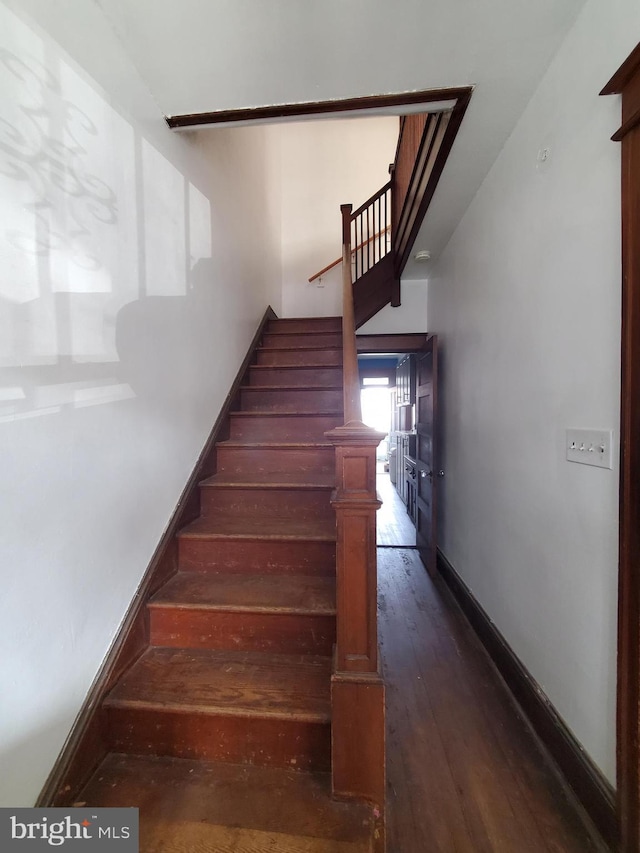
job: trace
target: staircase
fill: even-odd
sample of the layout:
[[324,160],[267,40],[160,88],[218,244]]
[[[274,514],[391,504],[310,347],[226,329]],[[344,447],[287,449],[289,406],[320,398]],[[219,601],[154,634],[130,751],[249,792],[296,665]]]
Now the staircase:
[[79,798],[91,805],[136,805],[130,785],[133,763],[146,768],[138,783],[138,797],[147,797],[145,775],[176,776],[175,760],[195,766],[195,778],[202,777],[202,761],[216,775],[214,762],[241,766],[235,774],[227,768],[216,773],[237,787],[239,772],[245,789],[251,788],[249,774],[270,773],[271,787],[293,784],[272,774],[296,772],[299,785],[316,785],[315,799],[327,813],[342,809],[340,820],[325,824],[345,827],[344,809],[356,808],[361,837],[349,835],[349,850],[369,850],[363,839],[371,827],[366,807],[330,802],[332,649],[336,640],[336,517],[329,498],[335,486],[335,449],[323,435],[343,423],[341,318],[270,320],[239,396],[239,407],[230,414],[229,439],[215,444],[216,473],[200,483],[200,516],[178,532],[178,571],[147,602],[150,645],[110,690],[103,702],[103,730],[110,753]]

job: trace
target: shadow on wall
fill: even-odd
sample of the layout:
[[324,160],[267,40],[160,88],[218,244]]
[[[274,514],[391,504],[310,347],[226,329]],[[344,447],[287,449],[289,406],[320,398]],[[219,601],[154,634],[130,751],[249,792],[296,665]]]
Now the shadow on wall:
[[[202,372],[214,370],[217,344],[211,319],[215,316],[218,297],[211,285],[214,280],[215,266],[212,259],[200,259],[192,269],[186,296],[147,296],[123,306],[118,315],[115,334],[116,346],[120,361],[120,371],[134,393],[163,406],[193,405],[202,385]],[[180,382],[169,382],[168,377],[180,377]]]
[[[209,200],[128,124],[84,79],[57,55],[44,56],[36,35],[4,8],[0,9],[11,25],[4,27],[5,37],[29,42],[34,54],[20,56],[0,46],[0,87],[8,96],[0,123],[0,169],[2,237],[0,251],[6,273],[0,283],[0,362],[4,368],[0,388],[0,424],[62,411],[130,399],[138,395],[178,404],[190,394],[198,381],[193,367],[205,356],[211,365],[215,350],[213,339],[208,353],[194,347],[216,307],[214,265],[211,255],[211,213]],[[90,109],[81,109],[70,99],[73,94]]]
[[[222,321],[215,317],[225,283],[225,231],[213,259],[210,199],[110,104],[108,97],[47,38],[40,35],[0,2],[0,391],[0,444],[2,459],[0,514],[2,563],[7,569],[0,605],[0,762],[0,804],[30,805],[37,797],[174,505],[213,417],[215,383],[202,371],[214,369]],[[166,137],[167,150],[184,171],[227,195],[236,177],[217,167],[218,185],[210,176],[198,143]],[[244,309],[241,298],[226,294],[226,325]]]

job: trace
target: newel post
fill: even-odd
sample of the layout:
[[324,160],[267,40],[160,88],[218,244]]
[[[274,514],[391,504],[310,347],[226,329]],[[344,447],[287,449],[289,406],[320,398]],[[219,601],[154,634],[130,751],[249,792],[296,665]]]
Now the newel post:
[[376,513],[381,504],[376,493],[376,448],[384,435],[359,422],[350,422],[327,433],[325,438],[336,447],[336,489],[332,497],[332,504],[336,512],[337,534],[337,615],[336,669],[340,672],[377,672],[378,664],[377,650],[376,551]]
[[336,512],[337,534],[337,638],[332,683],[332,780],[334,796],[366,798],[383,807],[385,786],[385,756],[384,688],[379,669],[377,627],[376,513],[380,505],[376,491],[376,448],[384,436],[359,421],[352,421],[325,434],[336,449],[336,489],[331,500]]
[[344,425],[325,433],[327,440],[334,445],[336,462],[336,487],[331,499],[336,513],[336,587],[337,635],[331,687],[332,722],[332,787],[334,796],[344,798],[365,798],[378,805],[376,833],[378,845],[384,847],[384,838],[385,752],[384,689],[379,669],[377,635],[376,512],[380,505],[376,491],[376,447],[385,436],[362,423],[351,269],[352,206],[341,205],[343,249],[343,341]]

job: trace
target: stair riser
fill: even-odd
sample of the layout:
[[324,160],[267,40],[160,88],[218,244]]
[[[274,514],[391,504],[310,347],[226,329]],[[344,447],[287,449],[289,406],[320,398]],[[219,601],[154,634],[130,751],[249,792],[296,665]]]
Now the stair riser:
[[181,571],[188,571],[222,573],[325,576],[334,577],[336,556],[335,543],[329,542],[247,540],[225,539],[211,540],[179,537],[178,550],[178,563]]
[[342,368],[330,367],[319,367],[309,368],[270,367],[266,368],[250,368],[249,384],[256,387],[265,386],[285,386],[318,387],[340,386],[343,378]]
[[145,755],[159,755],[210,761],[284,767],[299,770],[328,770],[330,762],[330,725],[326,723],[309,723],[304,721],[215,715],[141,709],[107,707],[105,711],[106,725],[112,751]]
[[244,411],[258,411],[292,413],[301,413],[328,412],[341,414],[343,409],[343,394],[341,388],[335,389],[267,390],[259,388],[245,388],[241,390],[240,401],[240,408]]
[[335,512],[330,503],[330,489],[307,490],[222,488],[210,487],[201,487],[201,513],[204,518],[220,514],[246,518],[263,517],[278,517],[302,519],[325,518],[335,518]]
[[310,335],[308,333],[292,334],[275,334],[265,333],[262,340],[262,345],[264,348],[273,347],[279,348],[284,347],[318,348],[325,347],[342,347],[342,335],[334,332],[329,332]]
[[175,607],[150,607],[150,640],[152,645],[177,648],[256,651],[271,653],[288,653],[331,655],[335,637],[335,617],[330,615],[310,615],[271,613],[246,613]]
[[332,349],[286,350],[271,350],[262,348],[257,351],[257,364],[267,366],[296,366],[313,365],[342,366],[342,350],[336,348]]
[[302,332],[333,331],[340,332],[342,329],[342,318],[338,317],[318,317],[314,318],[304,318],[282,319],[270,320],[267,326],[268,332]]
[[280,448],[240,446],[231,447],[220,444],[217,448],[217,462],[218,472],[222,474],[243,473],[267,473],[296,472],[300,474],[330,473],[335,470],[335,452],[333,447],[312,447],[298,448],[284,447]]
[[231,416],[230,439],[238,441],[280,441],[284,442],[291,441],[325,441],[324,433],[344,423],[341,415],[320,417],[273,416],[237,417]]

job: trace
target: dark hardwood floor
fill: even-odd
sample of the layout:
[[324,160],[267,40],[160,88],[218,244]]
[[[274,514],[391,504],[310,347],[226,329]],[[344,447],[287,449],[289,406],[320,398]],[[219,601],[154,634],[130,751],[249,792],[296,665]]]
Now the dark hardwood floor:
[[379,632],[387,694],[387,853],[588,853],[607,849],[589,831],[580,808],[554,770],[447,588],[430,580],[416,550],[378,548],[379,595]]
[[376,482],[377,491],[383,503],[377,515],[377,545],[383,547],[396,547],[400,546],[411,547],[415,546],[416,540],[415,528],[407,514],[405,506],[391,481],[388,473],[378,472]]

